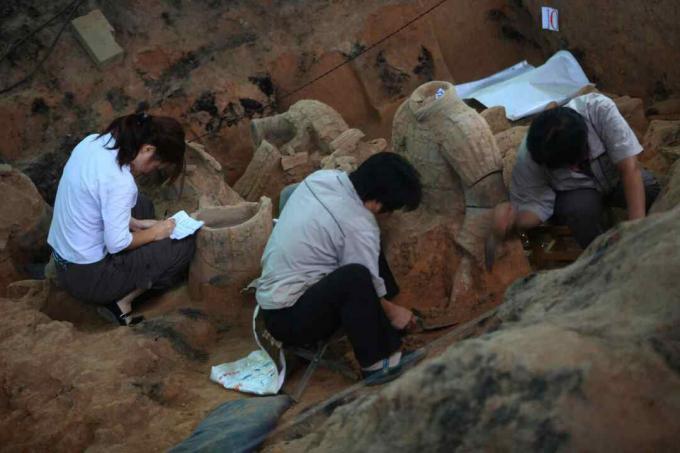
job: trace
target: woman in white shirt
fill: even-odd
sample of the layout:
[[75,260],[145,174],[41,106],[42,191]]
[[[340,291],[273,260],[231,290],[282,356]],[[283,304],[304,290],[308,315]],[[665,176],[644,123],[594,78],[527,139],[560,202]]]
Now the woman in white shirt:
[[141,321],[141,317],[131,318],[132,300],[148,289],[162,289],[172,286],[184,276],[195,249],[194,236],[174,241],[169,238],[174,228],[174,220],[154,220],[153,205],[149,199],[139,194],[133,177],[160,169],[169,172],[172,179],[176,178],[184,168],[185,135],[182,126],[173,118],[138,113],[117,118],[102,133],[88,136],[75,147],[64,169],[59,183],[48,240],[56,264],[58,281],[72,296],[87,303],[100,305],[99,312],[123,326]]

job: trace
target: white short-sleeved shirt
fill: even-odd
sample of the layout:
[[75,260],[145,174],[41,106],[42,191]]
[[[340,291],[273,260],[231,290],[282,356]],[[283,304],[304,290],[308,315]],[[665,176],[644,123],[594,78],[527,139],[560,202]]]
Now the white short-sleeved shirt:
[[131,210],[136,204],[138,190],[128,165],[120,167],[117,162],[117,149],[107,149],[115,146],[115,141],[109,133],[99,138],[94,134],[87,137],[76,146],[65,166],[58,187],[51,226],[48,236],[48,243],[60,257],[70,262],[80,264],[89,264],[102,260],[107,254],[114,254],[127,248],[133,239],[129,229]]
[[591,176],[568,168],[549,169],[534,162],[526,147],[526,137],[518,149],[517,161],[513,170],[510,191],[510,200],[516,210],[533,212],[544,222],[553,215],[556,192],[588,188],[595,189],[605,194],[611,192],[619,183],[619,173],[615,165],[626,158],[639,154],[643,149],[632,130],[611,99],[601,94],[594,93],[576,97],[566,105],[584,117],[588,130],[588,140]]
[[336,170],[320,170],[307,177],[290,196],[267,244],[261,261],[263,270],[257,284],[256,300],[263,309],[277,309],[293,306],[306,289],[341,266],[355,263],[364,265],[371,273],[374,287],[378,296],[383,297],[386,293],[384,281],[379,275],[380,230],[374,215],[364,206],[347,174]]

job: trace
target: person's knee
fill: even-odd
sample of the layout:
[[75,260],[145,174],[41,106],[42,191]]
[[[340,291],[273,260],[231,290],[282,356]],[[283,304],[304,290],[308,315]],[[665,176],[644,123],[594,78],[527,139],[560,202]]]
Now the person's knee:
[[352,263],[347,265],[342,266],[335,271],[349,282],[371,281],[371,274],[368,268],[362,264],[356,263]]
[[592,193],[587,192],[574,196],[564,198],[556,203],[556,212],[559,218],[565,221],[588,221],[592,220],[599,221],[603,209],[603,205],[601,195],[593,189]]

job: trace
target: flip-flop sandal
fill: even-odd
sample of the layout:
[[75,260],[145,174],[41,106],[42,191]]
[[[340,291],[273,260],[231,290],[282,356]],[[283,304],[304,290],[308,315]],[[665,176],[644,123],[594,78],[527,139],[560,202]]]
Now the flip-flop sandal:
[[144,316],[131,316],[130,313],[122,313],[116,302],[111,304],[105,305],[97,307],[98,314],[105,319],[121,326],[131,326],[139,323],[144,320]]
[[367,386],[380,385],[394,380],[402,374],[403,372],[412,367],[426,357],[426,351],[424,348],[420,348],[410,351],[403,351],[401,358],[398,364],[392,367],[389,366],[389,359],[387,358],[383,360],[383,366],[381,369],[372,371],[362,371],[362,375]]

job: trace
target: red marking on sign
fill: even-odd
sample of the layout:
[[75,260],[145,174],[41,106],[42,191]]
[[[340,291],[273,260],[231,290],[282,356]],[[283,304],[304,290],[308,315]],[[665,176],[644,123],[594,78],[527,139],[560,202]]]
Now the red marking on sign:
[[556,24],[555,23],[555,19],[557,14],[557,10],[554,10],[550,12],[549,18],[549,22],[550,28],[556,30],[557,28]]

